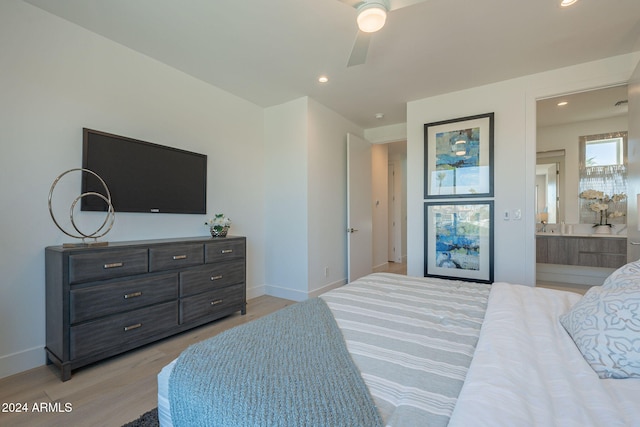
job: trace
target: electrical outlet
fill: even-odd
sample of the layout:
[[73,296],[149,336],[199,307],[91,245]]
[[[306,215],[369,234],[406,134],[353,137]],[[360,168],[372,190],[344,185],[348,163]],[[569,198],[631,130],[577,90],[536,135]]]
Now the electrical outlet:
[[522,213],[521,209],[514,209],[512,215],[513,219],[516,220],[521,220],[522,218]]

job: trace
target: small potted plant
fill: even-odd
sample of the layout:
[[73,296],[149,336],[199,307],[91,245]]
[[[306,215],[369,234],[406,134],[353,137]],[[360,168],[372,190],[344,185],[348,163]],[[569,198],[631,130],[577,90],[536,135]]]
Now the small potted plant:
[[212,237],[226,237],[228,231],[231,224],[231,220],[223,214],[214,214],[214,216],[205,222],[205,225],[209,227]]
[[591,190],[586,190],[579,194],[579,197],[590,201],[589,208],[591,211],[596,212],[598,222],[593,225],[597,234],[609,234],[612,226],[609,222],[609,219],[624,216],[624,213],[616,210],[612,210],[611,204],[616,205],[620,202],[626,199],[626,194],[622,193],[610,196],[601,191],[590,189]]

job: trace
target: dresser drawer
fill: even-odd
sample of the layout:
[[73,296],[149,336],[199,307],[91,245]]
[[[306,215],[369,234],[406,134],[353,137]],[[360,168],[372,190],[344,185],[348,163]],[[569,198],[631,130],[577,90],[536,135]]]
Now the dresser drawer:
[[146,248],[140,249],[108,250],[90,253],[74,254],[69,256],[69,279],[70,283],[76,283],[124,276],[136,274],[146,273],[148,269],[148,253]]
[[70,327],[70,355],[72,359],[80,358],[111,350],[116,354],[119,348],[125,345],[131,346],[132,341],[141,344],[157,339],[158,334],[176,327],[178,319],[178,301],[173,301],[129,312]]
[[235,259],[245,258],[245,239],[220,239],[218,240],[214,240],[205,244],[205,263],[212,263]]
[[70,292],[70,323],[76,323],[138,308],[178,298],[178,272],[130,280],[124,280],[107,284],[72,290]]
[[149,270],[150,272],[193,266],[203,264],[204,254],[204,250],[203,246],[200,242],[199,244],[190,244],[172,245],[150,248],[149,253],[149,262],[150,266]]
[[196,294],[239,283],[244,281],[245,273],[245,264],[243,260],[214,264],[201,269],[186,271],[180,273],[180,296],[186,296]]
[[245,284],[240,284],[213,291],[181,299],[180,306],[180,323],[184,324],[204,319],[208,317],[214,317],[221,313],[228,312],[229,309],[236,307],[238,311],[241,310],[245,301]]

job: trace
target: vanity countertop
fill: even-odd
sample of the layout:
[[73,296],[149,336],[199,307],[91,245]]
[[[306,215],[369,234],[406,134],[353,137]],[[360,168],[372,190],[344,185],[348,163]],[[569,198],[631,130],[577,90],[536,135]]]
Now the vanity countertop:
[[616,238],[625,239],[627,238],[626,233],[622,234],[594,234],[596,233],[588,234],[580,233],[564,234],[556,232],[536,232],[536,237],[577,237],[584,238],[582,237],[605,238]]

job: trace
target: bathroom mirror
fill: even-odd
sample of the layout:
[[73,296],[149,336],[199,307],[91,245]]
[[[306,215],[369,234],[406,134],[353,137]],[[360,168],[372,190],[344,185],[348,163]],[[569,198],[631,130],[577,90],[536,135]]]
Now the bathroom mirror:
[[562,176],[562,172],[564,168],[564,150],[556,150],[554,151],[537,153],[536,174],[536,189],[535,193],[536,221],[548,223],[559,223],[564,221],[561,202]]

